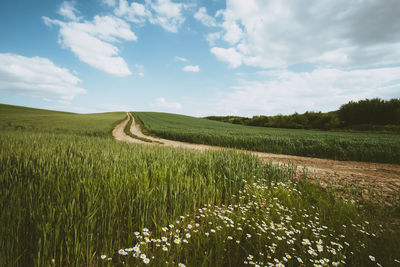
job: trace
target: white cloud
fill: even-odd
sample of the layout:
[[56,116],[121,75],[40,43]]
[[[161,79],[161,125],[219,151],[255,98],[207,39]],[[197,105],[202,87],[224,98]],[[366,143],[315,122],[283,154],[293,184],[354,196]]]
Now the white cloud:
[[[314,1],[308,0],[299,2],[287,0],[227,0],[226,9],[214,16],[222,22],[217,22],[223,32],[220,38],[228,43],[226,48],[235,48],[241,58],[241,62],[246,65],[265,68],[276,67],[286,67],[293,64],[305,62],[312,62],[320,67],[356,67],[400,62],[400,35],[396,33],[400,26],[400,6],[397,0],[386,0],[355,1],[341,0],[334,1],[326,0]],[[227,60],[231,65],[231,60]]]
[[72,21],[77,21],[81,19],[81,17],[78,17],[76,14],[80,12],[74,7],[74,3],[72,2],[64,1],[57,12],[59,14],[67,19],[74,20]]
[[232,87],[233,91],[225,94],[222,94],[218,103],[219,111],[226,114],[258,114],[275,115],[279,113],[288,114],[296,112],[315,111],[329,111],[338,109],[340,105],[352,100],[358,100],[368,98],[380,97],[386,99],[395,97],[399,97],[400,87],[400,67],[394,68],[386,68],[344,71],[332,69],[318,69],[311,72],[298,73],[287,71],[277,71],[263,72],[260,80],[254,81],[242,80],[239,85]]
[[129,4],[127,0],[121,0],[119,1],[119,5],[114,11],[115,15],[122,17],[131,22],[139,24],[143,24],[147,21],[145,20],[151,18],[151,12],[147,9],[145,5],[136,2],[132,2],[129,6]]
[[73,99],[77,95],[82,94],[86,94],[86,90],[76,85],[82,81],[72,74],[68,69],[62,68],[57,66],[47,58],[35,57],[30,58],[19,55],[5,53],[7,54],[0,54],[0,91],[43,98],[49,100],[56,100],[65,101]]
[[169,32],[177,33],[182,24],[184,23],[185,17],[183,13],[184,9],[189,7],[191,5],[180,3],[176,3],[169,0],[145,0],[143,4],[133,1],[130,3],[126,0],[119,0],[119,4],[116,4],[116,0],[111,2],[104,0],[107,5],[115,7],[114,14],[119,17],[139,25],[144,25],[147,21],[150,23],[159,25]]
[[183,13],[183,9],[185,5],[181,3],[175,3],[169,0],[146,0],[146,4],[152,8],[154,11],[153,17],[149,18],[149,22],[153,24],[158,24],[166,30],[174,33],[178,32],[179,27],[184,23],[185,19]]
[[183,70],[187,72],[199,72],[200,70],[199,66],[195,65],[188,65],[184,67]]
[[236,23],[236,18],[235,14],[231,11],[230,10],[226,10],[226,11],[222,13],[224,18],[224,22],[222,24],[222,28],[224,29],[225,33],[223,37],[223,39],[231,45],[233,45],[237,43],[241,40],[243,36],[243,32],[241,28],[237,22]]
[[207,11],[205,7],[201,7],[194,15],[194,18],[198,20],[204,25],[209,27],[213,27],[217,26],[216,19],[213,17],[207,14]]
[[177,56],[175,56],[175,60],[177,61],[186,62],[189,61],[185,58]]
[[150,106],[162,108],[175,109],[179,109],[181,108],[181,104],[177,102],[169,102],[163,97],[159,97],[161,98],[157,98],[154,104],[153,104]]
[[210,46],[214,46],[216,41],[221,38],[221,32],[212,32],[214,33],[210,33],[206,35],[206,40],[209,42]]
[[227,62],[231,65],[229,66],[233,68],[239,67],[242,63],[242,59],[241,54],[237,52],[235,48],[230,48],[228,49],[216,47],[212,47],[211,51],[219,60]]
[[95,16],[92,21],[75,22],[77,21],[64,22],[43,17],[44,22],[49,26],[56,25],[60,27],[59,36],[59,41],[65,48],[69,48],[80,60],[90,65],[107,73],[122,77],[132,74],[123,58],[119,56],[119,49],[111,43],[116,43],[122,40],[132,41],[137,40],[136,36],[131,30],[129,24],[118,18],[110,16]]
[[116,0],[102,0],[103,3],[111,7],[114,7],[116,4]]

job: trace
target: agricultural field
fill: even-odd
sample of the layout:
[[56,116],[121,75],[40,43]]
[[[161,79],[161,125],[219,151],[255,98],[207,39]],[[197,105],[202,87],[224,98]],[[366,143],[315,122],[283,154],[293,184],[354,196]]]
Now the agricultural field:
[[175,114],[148,112],[134,112],[135,116],[142,125],[144,130],[149,134],[169,139],[195,143],[212,145],[256,151],[303,156],[344,160],[400,164],[400,134],[359,133],[318,131],[314,130],[283,129],[237,125]]
[[14,130],[23,132],[48,133],[55,133],[70,134],[84,136],[111,137],[111,132],[114,126],[125,118],[125,113],[121,112],[94,114],[88,114],[86,115],[55,111],[29,108],[25,107],[0,104],[0,131],[10,131]]
[[[111,131],[116,124],[126,118],[125,113],[111,113],[83,115],[0,105],[0,266],[314,266],[400,266],[400,202],[389,205],[368,202],[351,196],[339,197],[308,181],[306,172],[301,179],[296,178],[296,167],[292,165],[277,166],[245,153],[224,150],[200,152],[184,149],[121,143],[111,139]],[[172,134],[182,130],[183,136],[209,140],[215,134],[216,140],[224,141],[215,133],[225,131],[234,137],[235,126],[184,117],[151,113],[135,113],[150,130],[161,129],[158,133]],[[257,128],[241,128],[241,136],[254,134]],[[381,142],[395,143],[396,137],[383,135]],[[312,138],[312,134],[303,133],[302,138]],[[381,140],[373,135],[365,140]],[[289,130],[284,138],[292,141]],[[273,133],[282,135],[286,131],[269,133],[272,139]],[[162,115],[171,119],[163,122]],[[321,137],[329,133],[320,132]],[[207,127],[203,132],[197,130]]]

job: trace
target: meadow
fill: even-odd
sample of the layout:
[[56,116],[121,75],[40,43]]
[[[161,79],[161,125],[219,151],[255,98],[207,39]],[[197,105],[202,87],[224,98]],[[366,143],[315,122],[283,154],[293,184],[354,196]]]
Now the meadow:
[[400,230],[397,222],[400,218],[399,205],[387,206],[350,199],[339,198],[307,180],[306,174],[300,179],[296,179],[296,167],[291,165],[279,166],[263,162],[248,154],[231,151],[212,151],[200,152],[181,149],[118,143],[110,135],[113,125],[125,118],[125,113],[116,113],[81,115],[0,105],[0,266],[262,266],[400,266]]
[[142,125],[143,130],[148,134],[174,140],[248,150],[284,154],[341,160],[345,160],[400,164],[400,134],[361,133],[349,132],[338,132],[295,129],[283,129],[262,127],[246,126],[220,122],[174,114],[150,112],[133,112],[134,116]]

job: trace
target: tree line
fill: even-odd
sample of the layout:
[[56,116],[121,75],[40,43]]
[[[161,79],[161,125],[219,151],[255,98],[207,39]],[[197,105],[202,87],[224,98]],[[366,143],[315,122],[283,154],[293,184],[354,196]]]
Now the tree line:
[[205,117],[208,119],[242,125],[267,127],[299,129],[308,129],[331,130],[337,129],[360,130],[395,131],[400,131],[400,98],[396,98],[389,100],[383,100],[379,98],[361,100],[356,102],[352,101],[342,105],[339,110],[325,113],[308,111],[303,114],[296,113],[288,115],[265,116],[261,115],[250,118],[237,116],[213,116]]

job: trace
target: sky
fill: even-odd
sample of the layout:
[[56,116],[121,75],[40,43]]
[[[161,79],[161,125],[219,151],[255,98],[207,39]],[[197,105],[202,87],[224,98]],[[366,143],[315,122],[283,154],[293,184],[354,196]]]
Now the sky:
[[186,0],[96,0],[74,1],[42,0],[19,0],[0,2],[0,103],[80,113],[91,113],[115,111],[154,111],[184,114],[193,116],[226,115],[250,116],[301,113],[308,111],[336,111],[343,103],[378,97],[383,99],[400,98],[400,6],[397,0],[313,0],[206,0],[202,1]]

